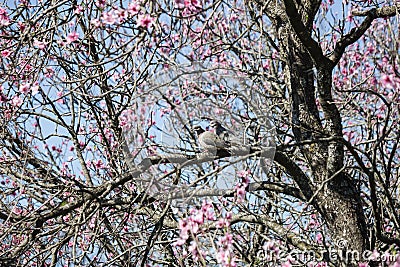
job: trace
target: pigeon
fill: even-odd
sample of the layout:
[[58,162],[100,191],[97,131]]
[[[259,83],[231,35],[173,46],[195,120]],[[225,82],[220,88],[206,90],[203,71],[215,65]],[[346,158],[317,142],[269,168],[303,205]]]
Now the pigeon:
[[221,123],[216,120],[212,120],[210,123],[210,127],[212,127],[215,131],[216,135],[220,138],[219,139],[223,141],[227,144],[231,143],[230,142],[230,140],[229,131],[221,125]]
[[222,149],[226,148],[226,143],[222,140],[219,137],[216,133],[209,131],[205,131],[201,126],[197,125],[193,128],[197,134],[198,138],[199,145],[202,150],[211,151],[215,151],[218,149]]

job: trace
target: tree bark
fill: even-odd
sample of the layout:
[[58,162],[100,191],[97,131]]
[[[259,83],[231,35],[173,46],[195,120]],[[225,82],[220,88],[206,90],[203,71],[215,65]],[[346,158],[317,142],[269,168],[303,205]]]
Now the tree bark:
[[[353,180],[344,170],[344,146],[342,140],[342,126],[341,115],[333,101],[331,89],[333,68],[337,62],[333,62],[323,55],[321,48],[311,37],[312,22],[314,19],[316,7],[321,3],[308,1],[296,4],[290,0],[285,0],[285,7],[273,5],[265,11],[275,27],[279,43],[280,56],[284,62],[285,81],[292,105],[291,109],[291,121],[294,136],[297,142],[310,140],[316,143],[300,146],[300,151],[304,155],[311,173],[310,182],[297,185],[305,196],[313,196],[308,199],[324,219],[331,233],[334,242],[348,245],[347,249],[361,253],[368,248],[368,233],[359,190]],[[333,138],[333,141],[317,141],[321,138]],[[318,97],[320,108],[315,104]],[[307,183],[307,188],[303,187]]]

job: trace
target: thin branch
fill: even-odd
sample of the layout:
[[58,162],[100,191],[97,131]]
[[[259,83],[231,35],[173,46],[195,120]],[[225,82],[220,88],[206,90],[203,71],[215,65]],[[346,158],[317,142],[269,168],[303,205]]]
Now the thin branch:
[[288,229],[284,227],[280,224],[275,222],[272,218],[267,215],[247,215],[241,214],[243,215],[237,215],[232,217],[231,224],[239,223],[244,221],[252,223],[259,223],[264,225],[274,232],[279,236],[286,237],[289,242],[293,245],[302,250],[315,250],[315,247],[312,245],[301,240],[305,240],[293,232],[288,232]]

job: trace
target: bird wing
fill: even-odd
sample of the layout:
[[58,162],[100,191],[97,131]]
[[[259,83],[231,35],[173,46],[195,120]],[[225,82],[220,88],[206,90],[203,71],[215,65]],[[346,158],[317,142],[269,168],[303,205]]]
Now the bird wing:
[[225,148],[226,146],[224,141],[220,140],[218,136],[214,133],[207,131],[203,133],[201,137],[201,146],[203,146],[205,148]]

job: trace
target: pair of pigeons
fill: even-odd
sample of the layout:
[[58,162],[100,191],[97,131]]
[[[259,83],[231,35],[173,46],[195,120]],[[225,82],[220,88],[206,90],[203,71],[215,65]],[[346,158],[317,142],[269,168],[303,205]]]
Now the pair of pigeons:
[[193,128],[197,134],[198,140],[199,145],[202,150],[210,151],[220,149],[226,149],[230,147],[229,133],[227,129],[225,129],[217,120],[213,120],[210,122],[210,126],[214,131],[209,130],[205,131],[200,125],[195,125]]

